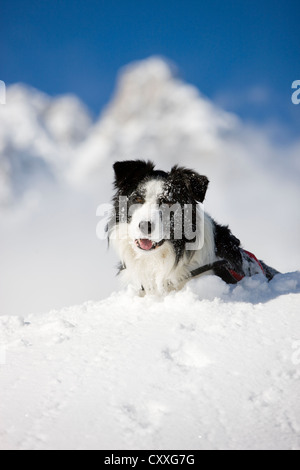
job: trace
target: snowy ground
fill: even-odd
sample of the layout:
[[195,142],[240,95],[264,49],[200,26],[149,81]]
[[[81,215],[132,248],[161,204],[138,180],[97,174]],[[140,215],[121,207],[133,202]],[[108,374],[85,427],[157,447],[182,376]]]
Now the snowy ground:
[[244,280],[236,286],[229,287],[216,277],[207,276],[191,282],[183,291],[160,298],[140,298],[130,290],[112,294],[108,299],[96,303],[92,302],[43,315],[31,315],[24,317],[0,316],[0,380],[1,384],[0,421],[0,449],[277,449],[300,449],[300,272],[277,276],[269,285],[259,276]]

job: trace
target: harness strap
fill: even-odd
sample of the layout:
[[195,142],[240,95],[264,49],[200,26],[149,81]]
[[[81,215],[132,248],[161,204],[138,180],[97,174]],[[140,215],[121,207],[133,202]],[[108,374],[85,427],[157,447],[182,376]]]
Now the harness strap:
[[220,260],[213,263],[208,264],[198,268],[190,272],[190,277],[195,277],[208,271],[215,268],[219,268],[223,266],[228,265],[228,262],[225,260]]
[[[195,277],[208,271],[212,269],[217,269],[223,267],[225,267],[230,274],[236,283],[237,282],[238,282],[245,277],[245,273],[240,273],[236,271],[231,268],[229,263],[225,260],[220,260],[213,263],[205,265],[194,270],[190,272],[190,277]],[[243,250],[251,260],[257,264],[260,268],[263,274],[266,276],[265,270],[260,262],[256,257],[255,255],[248,251],[244,250]]]

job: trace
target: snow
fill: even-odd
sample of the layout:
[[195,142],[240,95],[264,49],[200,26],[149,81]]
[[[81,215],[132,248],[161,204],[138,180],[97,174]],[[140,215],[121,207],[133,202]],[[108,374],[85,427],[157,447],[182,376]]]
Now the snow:
[[162,449],[300,449],[300,407],[299,403],[300,367],[300,272],[277,276],[268,284],[261,275],[245,279],[236,286],[229,286],[211,275],[191,281],[184,290],[161,298],[149,296],[142,298],[129,288],[98,302],[91,302],[42,315],[29,315],[25,317],[0,316],[2,356],[6,361],[0,365],[1,396],[0,449]]

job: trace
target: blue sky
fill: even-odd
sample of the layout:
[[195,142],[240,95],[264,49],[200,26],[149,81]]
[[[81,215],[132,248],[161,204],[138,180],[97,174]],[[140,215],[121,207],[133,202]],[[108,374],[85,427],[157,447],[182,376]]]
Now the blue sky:
[[300,125],[300,107],[291,103],[291,83],[300,78],[300,0],[234,0],[213,0],[209,1],[193,0],[46,0],[1,0],[0,63],[0,79],[7,83],[24,82],[52,95],[72,92],[79,96],[97,116],[113,94],[118,70],[129,62],[155,55],[161,55],[175,62],[183,79],[197,86],[200,91],[229,110],[236,112],[243,118],[259,124],[279,124],[288,138],[299,135]]

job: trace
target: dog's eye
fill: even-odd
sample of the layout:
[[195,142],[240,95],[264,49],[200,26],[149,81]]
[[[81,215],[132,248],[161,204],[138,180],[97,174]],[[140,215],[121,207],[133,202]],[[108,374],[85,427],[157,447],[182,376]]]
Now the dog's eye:
[[134,203],[139,204],[144,204],[144,202],[145,202],[143,197],[141,196],[136,196],[134,199]]

